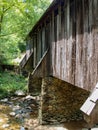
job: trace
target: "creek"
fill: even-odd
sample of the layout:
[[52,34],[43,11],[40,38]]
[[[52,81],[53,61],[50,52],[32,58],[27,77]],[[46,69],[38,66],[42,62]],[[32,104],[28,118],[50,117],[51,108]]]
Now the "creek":
[[[86,122],[82,120],[83,121],[75,121],[67,122],[63,124],[59,125],[40,125],[38,122],[38,111],[39,101],[39,97],[35,97],[28,95],[29,96],[19,97],[13,97],[7,98],[0,100],[0,130],[88,130],[87,128],[88,126]],[[94,127],[96,128],[92,128],[92,130],[98,130],[98,126]]]

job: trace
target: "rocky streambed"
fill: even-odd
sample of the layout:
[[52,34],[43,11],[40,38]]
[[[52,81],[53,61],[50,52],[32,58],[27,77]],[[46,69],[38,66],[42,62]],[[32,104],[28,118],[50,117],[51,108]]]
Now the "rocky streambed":
[[[83,121],[75,121],[67,122],[63,124],[59,125],[43,125],[45,126],[39,125],[38,120],[38,111],[39,101],[39,97],[37,96],[32,96],[28,95],[26,96],[21,96],[23,97],[18,96],[7,98],[0,100],[0,130],[87,130],[87,128],[88,126],[86,122],[82,120]],[[97,125],[96,127],[91,130],[98,130],[98,129]]]
[[[21,97],[15,97],[7,98],[0,100],[0,130],[6,129],[7,130],[23,130],[23,128],[27,129],[32,126],[32,128],[34,123],[34,126],[37,122],[38,125],[37,119],[38,115],[37,116],[38,112],[38,101],[37,97],[35,97],[28,95],[29,96]],[[36,119],[36,123],[35,122]]]

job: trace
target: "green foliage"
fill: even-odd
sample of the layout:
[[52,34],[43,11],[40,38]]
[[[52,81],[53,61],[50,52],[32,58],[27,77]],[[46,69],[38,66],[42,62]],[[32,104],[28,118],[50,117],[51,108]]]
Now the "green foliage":
[[[32,28],[35,23],[40,17],[48,6],[50,2],[48,1],[50,0],[0,0],[0,64],[13,64],[13,59],[14,59],[21,56],[19,55],[24,52],[26,43],[25,44],[24,40],[26,36]],[[16,74],[12,72],[3,72],[5,73],[0,73],[0,98],[13,94],[16,90],[22,89],[24,90],[26,89],[25,85],[26,87],[27,82],[25,78]]]
[[20,51],[19,44],[21,44],[25,47],[25,43],[23,42],[26,36],[29,32],[35,23],[40,17],[43,13],[49,4],[49,1],[47,0],[0,0],[0,57],[0,62],[8,64],[10,64],[12,59],[19,57],[20,53],[24,51],[26,49],[25,48],[21,50]]
[[23,90],[24,92],[27,91],[27,79],[20,75],[16,74],[13,72],[9,72],[11,71],[7,72],[0,73],[0,98],[2,98],[13,95],[14,94],[16,90]]
[[1,41],[0,44],[0,55],[1,55],[0,59],[0,63],[7,64],[13,64],[13,59],[17,58],[18,56],[19,58],[20,53],[20,49],[19,49],[17,41],[16,41],[10,37],[9,36],[9,40],[6,39],[0,40]]

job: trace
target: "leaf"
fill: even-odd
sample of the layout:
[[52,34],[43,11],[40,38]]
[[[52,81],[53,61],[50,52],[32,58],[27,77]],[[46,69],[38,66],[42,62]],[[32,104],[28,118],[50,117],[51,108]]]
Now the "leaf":
[[49,5],[49,1],[47,0],[0,0],[0,63],[11,63],[14,58],[20,55],[21,50],[19,50],[19,44],[21,44],[25,45],[25,41],[24,43],[23,41],[36,22],[41,16],[45,10]]

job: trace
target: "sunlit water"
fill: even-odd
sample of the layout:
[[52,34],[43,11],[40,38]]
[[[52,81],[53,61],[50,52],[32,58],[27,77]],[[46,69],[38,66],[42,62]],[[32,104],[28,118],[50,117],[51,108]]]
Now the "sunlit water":
[[4,130],[2,129],[7,130],[19,130],[20,129],[20,125],[18,121],[13,118],[15,117],[12,117],[8,114],[11,112],[11,108],[10,107],[6,105],[0,104],[0,130]]
[[[21,120],[18,120],[14,117],[16,116],[12,116],[8,113],[12,112],[13,107],[12,109],[11,106],[5,103],[0,103],[0,130],[87,130],[87,126],[86,122],[82,121],[74,121],[68,122],[64,124],[60,125],[50,125],[52,126],[48,125],[45,126],[39,125],[37,118],[38,120],[38,110],[36,110],[32,112],[30,112],[28,118],[24,118],[24,119],[23,123]],[[21,99],[18,99],[14,101],[13,99],[13,104],[15,103],[16,105],[16,102],[19,102],[17,101]],[[92,128],[92,130],[98,130],[98,128]]]

